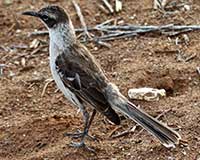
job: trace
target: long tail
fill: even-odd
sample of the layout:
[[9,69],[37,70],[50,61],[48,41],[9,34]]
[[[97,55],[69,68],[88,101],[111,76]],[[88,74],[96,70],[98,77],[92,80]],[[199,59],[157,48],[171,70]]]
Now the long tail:
[[107,93],[108,100],[112,107],[117,110],[126,115],[140,125],[154,136],[159,139],[162,144],[166,147],[168,148],[172,147],[176,147],[174,146],[179,143],[179,141],[181,138],[179,134],[164,124],[160,122],[156,119],[146,113],[133,104],[124,97],[113,84],[111,84],[107,87],[106,91],[106,95]]

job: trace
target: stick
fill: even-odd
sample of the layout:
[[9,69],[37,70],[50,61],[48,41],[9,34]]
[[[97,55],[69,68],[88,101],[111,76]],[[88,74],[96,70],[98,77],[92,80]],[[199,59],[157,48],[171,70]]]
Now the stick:
[[187,62],[195,58],[196,57],[196,53],[193,54],[185,59],[185,62]]
[[115,0],[115,11],[118,12],[122,10],[122,1],[120,0]]
[[98,28],[102,26],[106,25],[116,20],[113,18],[108,20],[107,20],[102,23],[101,23],[97,25],[96,24],[96,28]]
[[[159,26],[146,26],[130,25],[126,25],[122,26],[118,25],[97,25],[94,27],[85,28],[87,29],[87,31],[103,30],[103,31],[107,30],[110,31],[119,31],[117,32],[126,31],[131,31],[137,33],[143,33],[152,32],[156,32],[156,31],[161,33],[165,35],[167,35],[167,32],[171,32],[170,35],[173,32],[178,32],[185,31],[185,32],[189,31],[200,30],[200,26],[198,25],[192,25],[184,26],[186,25],[181,26],[170,24],[169,25]],[[30,34],[35,35],[44,34],[48,34],[47,30],[46,32],[42,32],[38,31],[37,32],[33,32]],[[84,28],[80,28],[82,29],[77,29],[74,31],[79,32],[77,31],[81,32],[85,30]]]
[[3,68],[7,66],[6,64],[0,64],[0,76],[3,76]]
[[84,31],[85,36],[87,36],[87,38],[91,39],[91,38],[87,29],[87,27],[83,16],[81,10],[79,6],[76,2],[75,0],[72,1],[75,8],[78,16],[79,18]]
[[99,4],[97,4],[98,8],[103,12],[107,14],[109,14],[109,11],[106,9],[105,8],[103,5]]
[[200,67],[197,67],[196,69],[198,74],[200,75]]
[[[123,26],[117,25],[119,26],[113,25],[97,25],[94,27],[85,28],[88,30],[86,31],[93,31],[97,30],[101,31],[119,31],[117,32],[126,31],[131,31],[137,33],[143,33],[154,32],[158,31],[163,34],[166,35],[170,34],[170,36],[172,32],[178,32],[185,31],[185,32],[189,31],[200,30],[200,26],[198,25],[182,26],[178,26],[172,24],[161,26],[146,26],[128,25]],[[36,31],[38,32],[33,32],[29,34],[31,35],[41,35],[48,34],[48,31]],[[76,32],[82,32],[86,29],[82,28],[78,28],[80,29],[75,29]],[[172,31],[171,32],[171,33],[168,32]]]
[[[85,37],[90,38],[88,39],[95,42],[99,45],[101,45],[105,47],[109,48],[112,46],[110,44],[103,42],[100,40],[93,39],[90,35],[87,28],[85,21],[80,8],[79,5],[74,1],[76,0],[74,0],[72,1],[75,8],[77,12],[77,14],[79,17],[81,24],[82,25],[85,36]],[[85,40],[86,42],[86,39]]]
[[130,33],[120,32],[122,33],[117,33],[103,36],[98,38],[99,40],[103,41],[107,41],[119,39],[130,37],[136,36],[139,34],[135,33],[130,32],[132,33],[128,32]]
[[52,79],[48,79],[45,81],[47,81],[44,86],[43,90],[42,91],[41,97],[43,97],[49,84],[55,80]]
[[113,134],[119,129],[121,129],[121,126],[120,126],[118,127],[117,127],[113,130],[111,132],[108,136],[108,137],[112,137]]
[[122,132],[116,135],[114,135],[112,136],[113,135],[110,136],[112,139],[121,137],[129,134],[129,133],[133,133],[135,130],[139,125],[135,125],[134,127],[129,128],[129,129]]
[[28,34],[28,37],[41,35],[41,36],[48,35],[50,33],[47,31],[34,31],[36,32],[32,32]]
[[[173,36],[187,32],[195,31],[196,30],[200,30],[200,26],[198,25],[186,25],[180,26],[172,24],[165,25],[161,26],[152,26],[154,25],[148,26],[128,25],[122,25],[124,26],[118,25],[106,25],[111,22],[113,21],[111,20],[104,22],[93,27],[89,27],[87,28],[85,24],[83,24],[83,28],[76,29],[76,32],[85,32],[86,35],[89,34],[88,31],[93,32],[93,31],[97,31],[105,34],[103,36],[99,36],[92,39],[92,37],[90,40],[95,42],[100,41],[107,41],[124,38],[137,36],[138,35],[143,35],[147,33],[152,33],[159,34],[167,36]],[[36,31],[38,32],[33,32],[32,35],[47,33],[48,32],[44,32]]]
[[106,0],[102,0],[102,1],[109,10],[111,14],[112,13],[114,12],[114,11],[110,3]]
[[[98,40],[96,40],[96,43],[99,45],[103,46],[107,48],[111,48],[111,45],[108,43]],[[95,41],[95,40],[94,39],[94,41]]]

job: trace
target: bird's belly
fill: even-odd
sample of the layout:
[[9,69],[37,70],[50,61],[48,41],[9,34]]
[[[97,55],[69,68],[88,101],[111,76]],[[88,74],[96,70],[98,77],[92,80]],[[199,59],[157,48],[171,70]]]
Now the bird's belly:
[[68,89],[64,84],[61,79],[59,74],[56,69],[55,62],[50,61],[51,71],[53,78],[57,86],[62,92],[69,101],[75,105],[79,107],[81,105],[75,94]]

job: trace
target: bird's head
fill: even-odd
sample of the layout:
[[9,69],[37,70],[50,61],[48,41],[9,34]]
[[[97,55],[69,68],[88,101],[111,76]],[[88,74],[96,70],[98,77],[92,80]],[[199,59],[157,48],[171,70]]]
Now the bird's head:
[[64,9],[58,6],[49,6],[42,8],[42,9],[37,12],[38,11],[28,11],[21,13],[24,15],[32,16],[40,18],[44,24],[45,24],[48,29],[56,28],[58,25],[59,24],[63,24],[63,23],[67,24],[71,22],[70,21],[69,17],[65,11],[64,10]]
[[60,47],[65,47],[63,46],[69,45],[75,42],[76,42],[76,38],[75,31],[69,16],[68,16],[67,12],[64,11],[64,9],[58,6],[52,5],[54,6],[51,6],[45,7],[38,11],[39,12],[33,11],[28,11],[21,13],[24,15],[32,16],[37,17],[43,22],[49,31],[50,37],[51,42],[55,44]]

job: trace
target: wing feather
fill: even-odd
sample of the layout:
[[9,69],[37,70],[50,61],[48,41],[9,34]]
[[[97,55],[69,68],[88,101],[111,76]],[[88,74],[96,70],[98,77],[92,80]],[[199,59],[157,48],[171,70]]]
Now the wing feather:
[[60,76],[66,87],[68,87],[76,96],[90,104],[97,110],[102,113],[108,118],[115,123],[117,124],[121,123],[119,118],[115,111],[112,109],[103,93],[103,90],[106,86],[108,81],[105,76],[103,72],[100,68],[96,62],[94,58],[89,52],[87,49],[82,46],[79,45],[75,45],[59,55],[56,60],[56,68]]

